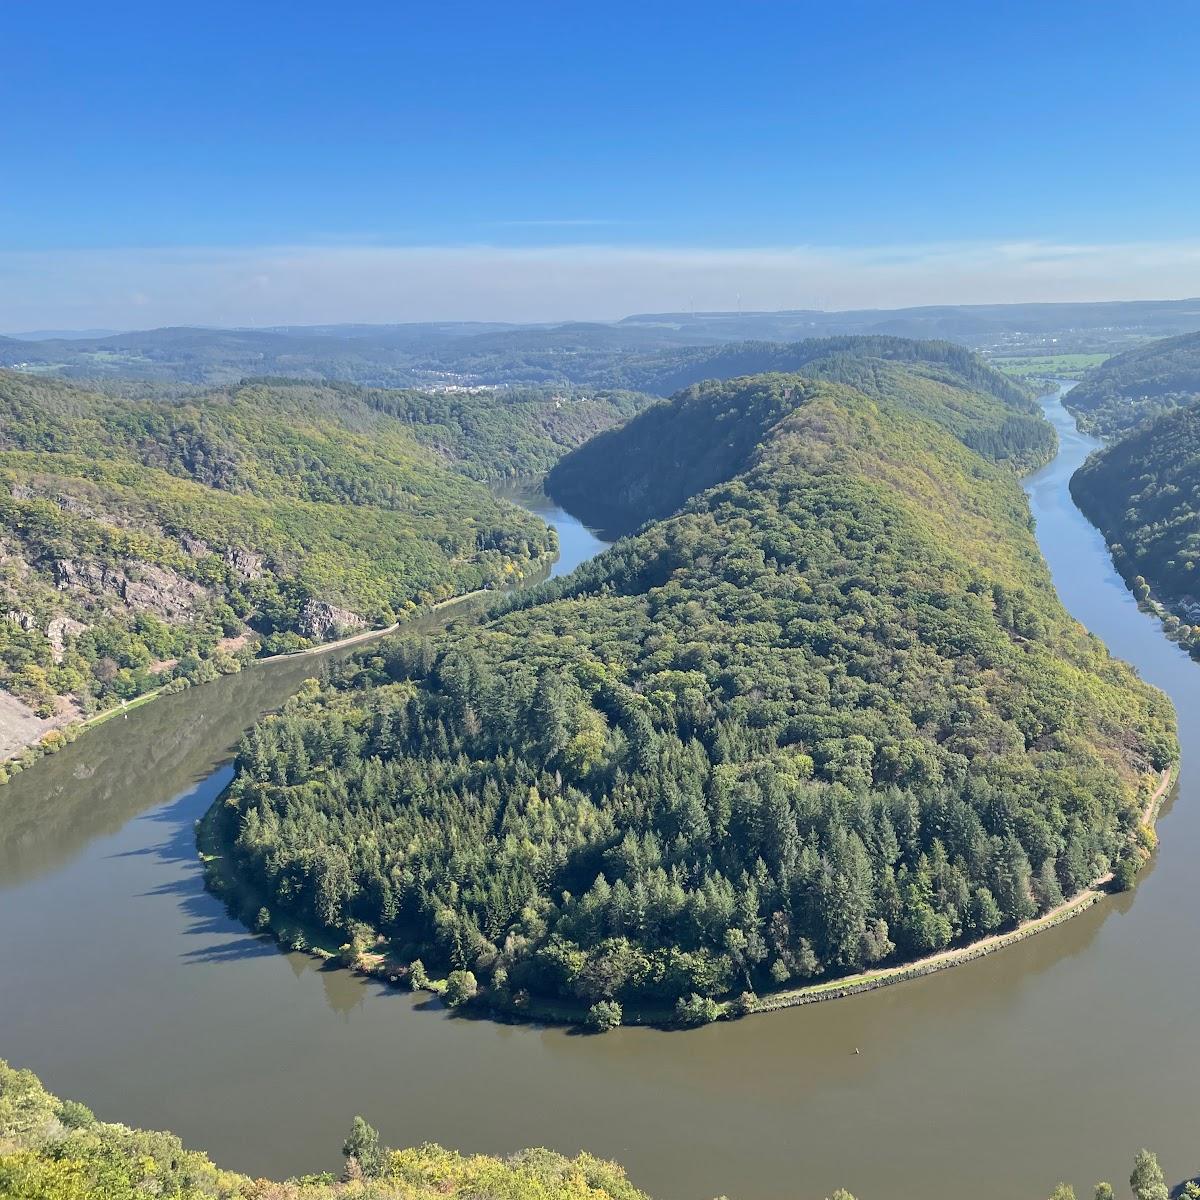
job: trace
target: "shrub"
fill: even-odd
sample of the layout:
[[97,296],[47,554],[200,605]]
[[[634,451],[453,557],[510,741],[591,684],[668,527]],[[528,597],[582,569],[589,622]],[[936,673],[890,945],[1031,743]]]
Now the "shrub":
[[691,1027],[703,1025],[716,1020],[720,1014],[720,1006],[711,998],[692,993],[691,997],[678,999],[675,1009],[675,1019],[678,1025]]
[[1127,853],[1119,860],[1114,871],[1114,888],[1118,891],[1126,891],[1132,889],[1136,881],[1139,867],[1139,862],[1135,855]]
[[69,1100],[62,1102],[59,1112],[59,1118],[64,1126],[71,1129],[86,1129],[95,1123],[95,1116],[89,1108],[80,1102]]
[[464,970],[457,970],[451,972],[447,978],[443,997],[447,1005],[452,1008],[459,1007],[475,997],[478,991],[478,986],[476,978],[472,972]]
[[596,1032],[604,1032],[621,1026],[623,1015],[621,1004],[612,1000],[602,1000],[592,1005],[587,1012],[586,1021],[587,1027]]

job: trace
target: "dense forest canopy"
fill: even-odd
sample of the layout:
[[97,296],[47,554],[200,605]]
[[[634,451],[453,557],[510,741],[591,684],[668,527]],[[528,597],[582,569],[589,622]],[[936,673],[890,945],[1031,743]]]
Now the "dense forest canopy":
[[[513,596],[489,621],[434,642],[398,639],[356,657],[323,686],[313,683],[243,740],[235,780],[220,813],[238,873],[274,909],[368,946],[381,934],[395,955],[456,971],[514,1010],[540,997],[619,1021],[622,1004],[676,1012],[681,1021],[711,1020],[722,997],[789,985],[967,941],[1051,909],[1117,863],[1135,861],[1149,779],[1176,756],[1171,705],[1066,615],[1052,589],[1017,478],[901,403],[796,375],[773,375],[693,388],[667,405],[673,437],[698,446],[719,426],[731,453],[697,460],[692,498],[564,579]],[[656,458],[636,441],[663,434],[655,408],[610,442],[609,464],[634,473]],[[611,478],[596,461],[595,486]]]
[[409,424],[413,437],[436,451],[458,470],[474,479],[491,481],[542,477],[565,453],[642,410],[655,400],[650,396],[625,390],[558,388],[500,388],[469,391],[370,390],[359,393],[372,408]]
[[[745,468],[765,432],[783,416],[792,402],[771,386],[724,389],[712,382],[693,385],[671,402],[654,406],[624,428],[596,437],[559,462],[547,479],[547,489],[574,514],[594,525],[626,533],[647,518],[668,515],[692,494]],[[1048,460],[1055,450],[1055,432],[1025,388],[949,343],[913,342],[895,338],[848,338],[806,342],[791,346],[733,346],[697,357],[694,365],[671,376],[687,387],[695,370],[710,370],[718,380],[748,364],[756,371],[781,362],[807,376],[849,385],[864,394],[935,421],[985,457],[1027,470]],[[724,397],[725,408],[713,402]]]
[[0,685],[48,715],[68,695],[84,711],[130,697],[210,661],[228,669],[232,652],[251,633],[267,652],[298,648],[356,628],[384,625],[424,604],[517,579],[554,549],[554,534],[532,516],[501,500],[445,462],[489,454],[498,469],[541,463],[558,452],[558,441],[585,436],[598,418],[587,415],[577,429],[546,434],[545,399],[527,406],[532,416],[481,418],[488,442],[460,426],[463,411],[440,402],[438,432],[421,431],[426,440],[460,446],[458,453],[440,452],[413,435],[423,398],[298,384],[253,383],[166,399],[104,395],[45,379],[0,372],[0,599],[8,619],[0,621]]
[[1172,601],[1194,606],[1200,603],[1200,404],[1167,412],[1090,457],[1071,480],[1071,493],[1082,510],[1103,532],[1120,570],[1129,581],[1139,576]]
[[1151,342],[1113,357],[1091,371],[1066,396],[1064,402],[1084,429],[1106,438],[1120,436],[1145,420],[1178,407],[1190,405],[1200,398],[1200,333],[1189,334]]

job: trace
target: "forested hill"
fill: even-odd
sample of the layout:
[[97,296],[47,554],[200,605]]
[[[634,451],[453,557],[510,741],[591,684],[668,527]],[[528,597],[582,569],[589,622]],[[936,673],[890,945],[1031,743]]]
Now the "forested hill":
[[417,440],[431,447],[457,469],[474,479],[496,481],[543,476],[565,453],[636,414],[654,401],[653,397],[627,390],[559,388],[507,388],[449,391],[337,389],[361,398],[375,410],[406,423]]
[[172,680],[233,667],[232,653],[252,638],[267,652],[304,647],[357,628],[385,625],[416,607],[518,577],[553,549],[553,534],[536,520],[446,465],[445,455],[419,443],[407,423],[386,412],[382,397],[303,385],[245,385],[164,401],[103,396],[50,380],[0,372],[0,605],[0,685],[48,717],[69,697],[75,711],[89,712]]
[[1186,605],[1193,616],[1200,601],[1200,404],[1166,413],[1090,457],[1071,479],[1071,493],[1087,517],[1101,529],[1114,554],[1114,560],[1128,581],[1140,576],[1172,606]]
[[1077,417],[1082,428],[1105,438],[1117,437],[1148,418],[1200,400],[1200,333],[1192,333],[1149,343],[1111,358],[1092,370],[1064,399],[1065,406]]
[[[954,343],[878,335],[816,338],[790,343],[750,341],[658,352],[630,366],[627,379],[638,381],[638,389],[665,397],[695,382],[771,372],[812,372],[808,368],[824,369],[841,382],[857,382],[851,377],[862,369],[851,364],[860,360],[918,365],[933,377],[944,377],[955,386],[970,388],[1019,409],[1035,412],[1030,394],[1015,380],[990,367],[972,351]],[[845,371],[851,378],[835,375]]]
[[[694,493],[744,468],[766,431],[789,409],[793,401],[773,386],[748,379],[746,386],[730,388],[714,380],[688,386],[674,401],[649,408],[628,424],[594,439],[560,461],[547,478],[547,490],[588,524],[620,532],[629,532],[648,517],[665,517]],[[733,371],[749,362],[795,362],[805,376],[848,384],[867,395],[933,420],[984,456],[1026,470],[1050,459],[1056,446],[1055,433],[1039,407],[1021,387],[965,350],[946,343],[916,342],[893,338],[846,338],[782,346],[731,347],[706,361],[708,368]]]
[[1153,775],[1176,756],[1171,706],[1064,613],[1032,536],[1027,506],[1015,474],[985,461],[933,422],[847,388],[794,375],[742,380],[705,390],[734,443],[755,448],[709,488],[567,577],[519,596],[485,624],[429,644],[400,639],[356,658],[327,686],[313,684],[244,739],[231,792],[219,815],[237,872],[265,904],[258,922],[294,928],[297,919],[362,951],[455,971],[454,996],[536,1013],[539,998],[607,1026],[635,1007],[690,1022],[713,1019],[725,999],[932,952],[1049,910],[1115,865],[1127,883],[1143,856],[1139,818]]

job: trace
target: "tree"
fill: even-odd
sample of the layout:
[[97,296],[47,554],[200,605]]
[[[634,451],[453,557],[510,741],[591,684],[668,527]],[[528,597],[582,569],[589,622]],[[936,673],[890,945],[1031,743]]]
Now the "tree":
[[618,1002],[611,1000],[602,1000],[592,1005],[588,1011],[586,1021],[588,1027],[596,1032],[604,1032],[620,1026],[623,1016],[622,1007]]
[[1066,1183],[1060,1182],[1056,1186],[1050,1195],[1049,1200],[1076,1200],[1076,1195],[1072,1186]]
[[1164,1175],[1154,1153],[1144,1148],[1137,1153],[1134,1167],[1130,1177],[1130,1185],[1136,1200],[1169,1200],[1169,1190],[1166,1185]]
[[451,972],[447,978],[443,998],[447,1005],[453,1008],[459,1007],[475,997],[478,991],[478,984],[475,975],[469,970],[456,970]]
[[1137,858],[1133,853],[1127,852],[1121,856],[1114,870],[1113,877],[1113,886],[1118,891],[1129,891],[1135,886],[1139,865]]
[[1096,1184],[1094,1192],[1094,1200],[1114,1200],[1114,1192],[1112,1186],[1108,1182],[1102,1181]]
[[699,1026],[716,1020],[720,1013],[719,1005],[713,999],[693,993],[690,997],[678,999],[675,1009],[675,1018],[677,1023],[684,1026]]
[[88,1107],[77,1101],[68,1100],[62,1102],[59,1112],[59,1118],[65,1127],[72,1129],[83,1129],[92,1126],[95,1122],[95,1116]]
[[411,963],[409,969],[409,982],[412,990],[427,990],[431,984],[422,961],[418,958]]
[[1039,869],[1033,885],[1039,908],[1041,912],[1047,912],[1055,908],[1063,902],[1063,896],[1057,875],[1055,861],[1051,858],[1046,858]]
[[351,1132],[343,1144],[342,1152],[347,1161],[348,1171],[354,1163],[365,1178],[376,1178],[382,1173],[385,1157],[385,1153],[380,1144],[378,1132],[364,1120],[362,1116],[356,1115],[353,1120]]

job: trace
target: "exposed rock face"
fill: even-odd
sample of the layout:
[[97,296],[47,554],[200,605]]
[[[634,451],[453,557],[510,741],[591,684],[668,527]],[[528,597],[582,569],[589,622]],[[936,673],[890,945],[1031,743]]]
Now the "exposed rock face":
[[85,517],[92,518],[96,516],[94,510],[83,501],[73,496],[64,494],[55,498],[55,503],[64,511]]
[[180,621],[191,615],[199,601],[206,597],[205,589],[168,568],[146,563],[130,563],[132,575],[114,567],[63,559],[53,565],[59,590],[80,589],[96,594],[109,593],[117,596],[135,610],[153,612],[168,621]]
[[180,539],[181,546],[192,558],[200,558],[210,553],[212,548],[203,540],[184,533]]
[[302,635],[319,640],[327,640],[347,630],[363,629],[367,623],[354,612],[333,606],[323,601],[310,600],[305,603],[299,615],[297,626]]
[[56,663],[61,663],[64,656],[65,644],[67,637],[74,637],[88,629],[86,625],[67,616],[59,616],[52,619],[48,624],[46,630],[46,635],[51,644],[53,658]]
[[127,579],[122,594],[127,604],[134,609],[156,612],[168,621],[178,621],[190,616],[196,606],[206,595],[205,589],[168,568],[145,564],[139,567],[137,579]]
[[8,612],[7,617],[8,621],[12,624],[27,632],[37,628],[37,622],[33,614],[25,610],[15,610]]
[[21,484],[13,484],[10,490],[11,497],[18,500],[28,500],[33,498],[34,493],[28,486]]
[[241,577],[248,580],[260,579],[264,573],[263,560],[260,556],[246,549],[237,547],[231,547],[224,553],[224,561]]
[[124,573],[112,568],[89,562],[77,562],[71,559],[61,559],[54,562],[54,572],[57,585],[60,590],[76,588],[94,592],[106,591],[120,593],[126,580]]

